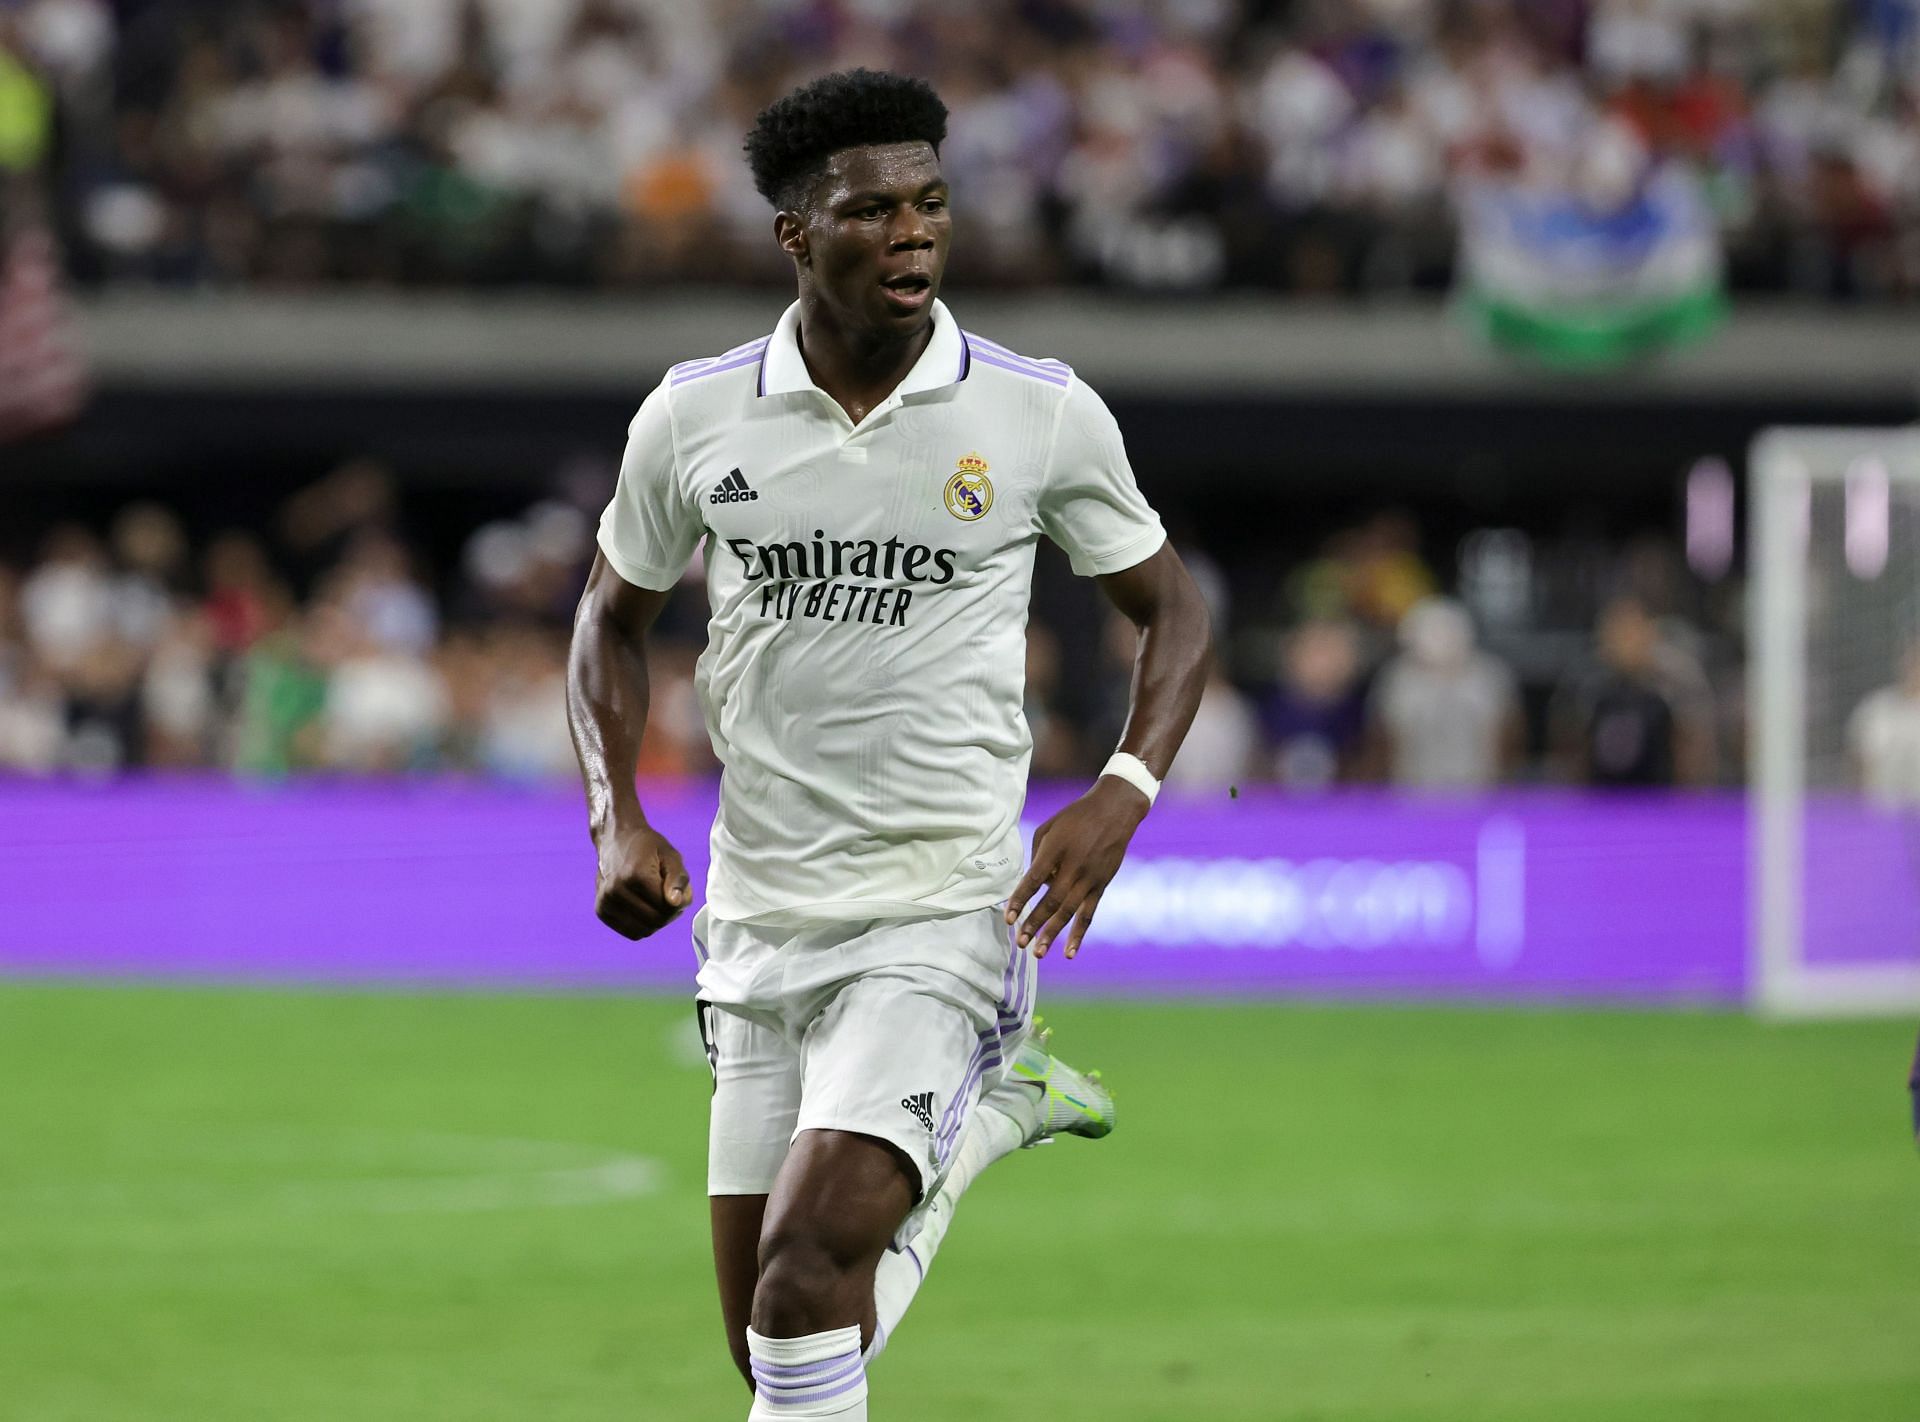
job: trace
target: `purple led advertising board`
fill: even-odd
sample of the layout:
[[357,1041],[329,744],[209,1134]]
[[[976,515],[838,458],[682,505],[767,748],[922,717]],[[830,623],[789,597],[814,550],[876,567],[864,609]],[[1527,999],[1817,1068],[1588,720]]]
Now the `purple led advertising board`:
[[[1360,996],[1737,1001],[1745,983],[1745,812],[1738,797],[1595,797],[1543,791],[1448,802],[1360,792],[1307,799],[1257,792],[1188,802],[1167,794],[1143,826],[1076,962],[1048,959],[1048,991],[1254,993]],[[0,783],[0,973],[252,981],[689,988],[693,968],[686,918],[640,945],[621,940],[592,918],[593,859],[578,793],[463,784],[306,782],[265,787],[212,780],[142,780],[95,787],[25,780]],[[714,788],[695,784],[654,786],[645,796],[651,817],[682,849],[697,886],[703,878]],[[1065,800],[1070,791],[1038,788],[1027,809],[1029,829]]]
[[1809,798],[1803,821],[1803,954],[1809,965],[1920,963],[1920,812],[1864,805],[1855,799],[1826,795]]

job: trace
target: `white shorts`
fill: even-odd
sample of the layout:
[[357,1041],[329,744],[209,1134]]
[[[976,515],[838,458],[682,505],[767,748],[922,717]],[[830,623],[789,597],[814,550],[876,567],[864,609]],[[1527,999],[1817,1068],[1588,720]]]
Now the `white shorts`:
[[735,971],[703,974],[699,1015],[715,1082],[710,1131],[709,1194],[769,1194],[793,1138],[803,1130],[834,1129],[875,1137],[895,1146],[914,1167],[921,1201],[937,1189],[974,1107],[1000,1081],[1031,1028],[1038,963],[1013,943],[1000,904],[964,913],[931,919],[866,921],[795,930],[695,920],[695,944],[707,967],[721,961]]

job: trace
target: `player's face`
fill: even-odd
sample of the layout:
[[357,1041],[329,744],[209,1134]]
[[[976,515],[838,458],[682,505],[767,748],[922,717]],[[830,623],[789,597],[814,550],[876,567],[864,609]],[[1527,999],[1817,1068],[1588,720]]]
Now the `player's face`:
[[781,227],[782,245],[799,260],[816,294],[844,329],[897,338],[918,332],[930,322],[952,235],[947,188],[931,145],[917,142],[846,149],[833,155],[806,211]]

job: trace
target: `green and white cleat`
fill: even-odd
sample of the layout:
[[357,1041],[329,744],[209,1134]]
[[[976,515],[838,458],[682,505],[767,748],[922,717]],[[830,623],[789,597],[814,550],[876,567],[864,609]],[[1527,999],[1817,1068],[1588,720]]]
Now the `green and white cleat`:
[[1114,1130],[1117,1120],[1116,1106],[1098,1071],[1083,1073],[1049,1053],[1051,1029],[1043,1029],[1037,1023],[1015,1058],[1009,1074],[1009,1084],[1023,1084],[1040,1089],[1038,1108],[1023,1149],[1045,1144],[1061,1133],[1096,1139],[1105,1137]]

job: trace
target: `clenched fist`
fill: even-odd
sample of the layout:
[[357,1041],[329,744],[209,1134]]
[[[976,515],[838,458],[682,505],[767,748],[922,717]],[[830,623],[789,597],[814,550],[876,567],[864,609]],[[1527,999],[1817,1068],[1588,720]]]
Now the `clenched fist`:
[[667,925],[691,900],[689,878],[680,854],[664,837],[647,825],[634,829],[611,832],[598,846],[598,867],[595,912],[600,921],[629,939],[640,940]]

